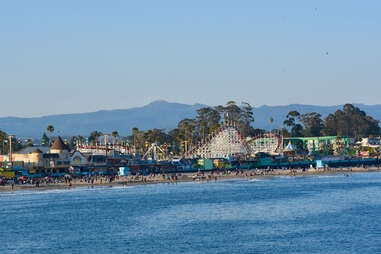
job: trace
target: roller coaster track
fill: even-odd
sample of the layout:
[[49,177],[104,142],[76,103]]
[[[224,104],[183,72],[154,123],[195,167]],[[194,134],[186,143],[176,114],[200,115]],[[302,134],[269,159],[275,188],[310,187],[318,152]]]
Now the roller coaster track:
[[224,123],[223,125],[211,134],[204,140],[200,142],[194,147],[187,152],[184,157],[189,159],[194,158],[226,158],[238,156],[246,156],[250,154],[250,150],[247,144],[242,136],[236,127],[233,123]]

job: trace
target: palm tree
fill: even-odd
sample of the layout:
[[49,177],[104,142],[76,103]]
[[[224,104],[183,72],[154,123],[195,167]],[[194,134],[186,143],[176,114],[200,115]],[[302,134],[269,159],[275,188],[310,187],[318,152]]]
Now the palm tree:
[[[274,121],[273,117],[270,117],[269,121],[270,125],[271,126],[272,126],[272,125]],[[270,128],[270,133],[272,131],[272,127],[271,127]]]
[[48,145],[50,146],[52,142],[52,134],[54,131],[55,130],[53,125],[48,125],[46,129],[50,134],[49,141],[50,144]]
[[103,135],[101,132],[97,131],[94,131],[90,133],[90,137],[94,144],[97,144],[99,140],[99,137]]
[[82,136],[78,135],[76,136],[72,136],[70,140],[70,144],[71,148],[75,149],[74,148],[78,145],[81,145],[85,143],[86,141],[86,139]]
[[113,130],[111,135],[114,137],[115,142],[116,144],[118,140],[117,140],[119,136],[119,135],[118,131],[114,130],[114,132]]
[[139,129],[137,127],[133,127],[132,130],[132,141],[134,152],[136,152],[137,148],[137,141],[139,133]]
[[52,125],[48,125],[46,129],[47,131],[51,133],[54,132],[54,126]]
[[29,138],[28,140],[27,138],[26,146],[28,147],[32,147],[33,145],[33,140]]

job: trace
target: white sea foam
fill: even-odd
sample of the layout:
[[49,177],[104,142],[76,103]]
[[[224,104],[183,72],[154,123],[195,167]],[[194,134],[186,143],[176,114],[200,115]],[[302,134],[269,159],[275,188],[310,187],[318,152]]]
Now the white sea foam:
[[347,177],[347,175],[318,175],[313,177],[317,178],[338,178]]

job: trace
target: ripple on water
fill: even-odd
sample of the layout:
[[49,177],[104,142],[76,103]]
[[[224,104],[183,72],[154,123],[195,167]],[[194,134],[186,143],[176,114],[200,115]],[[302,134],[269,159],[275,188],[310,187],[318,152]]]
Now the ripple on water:
[[2,221],[0,231],[3,243],[0,247],[0,253],[179,253],[380,253],[379,241],[381,234],[381,219],[379,215],[381,208],[381,173],[373,174],[354,174],[349,177],[309,177],[260,179],[256,180],[238,179],[206,183],[193,183],[165,184],[112,188],[75,188],[68,190],[31,191],[0,194],[0,216],[7,219]]

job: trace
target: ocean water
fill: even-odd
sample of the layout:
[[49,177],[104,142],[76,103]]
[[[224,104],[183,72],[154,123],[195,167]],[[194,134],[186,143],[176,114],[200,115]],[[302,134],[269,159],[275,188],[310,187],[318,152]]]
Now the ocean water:
[[346,176],[281,177],[270,179],[237,179],[206,183],[160,184],[128,187],[78,188],[68,190],[38,191],[29,191],[10,193],[0,193],[0,253],[178,253],[366,253],[381,253],[381,173],[365,173]]

